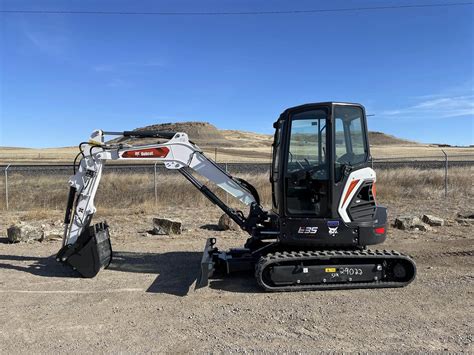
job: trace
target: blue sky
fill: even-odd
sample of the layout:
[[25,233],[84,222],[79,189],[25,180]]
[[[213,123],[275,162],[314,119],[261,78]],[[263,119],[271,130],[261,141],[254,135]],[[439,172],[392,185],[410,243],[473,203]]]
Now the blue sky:
[[[0,146],[50,147],[74,145],[87,138],[92,129],[124,130],[155,123],[196,120],[208,121],[220,128],[272,133],[272,123],[285,108],[304,103],[331,100],[361,102],[374,117],[369,117],[369,129],[423,142],[438,142],[461,145],[474,144],[474,55],[474,6],[468,6],[261,16],[133,16],[0,14]],[[1,10],[20,10],[153,11],[252,11],[338,8],[416,4],[438,4],[444,1],[254,1],[156,1],[0,0]]]

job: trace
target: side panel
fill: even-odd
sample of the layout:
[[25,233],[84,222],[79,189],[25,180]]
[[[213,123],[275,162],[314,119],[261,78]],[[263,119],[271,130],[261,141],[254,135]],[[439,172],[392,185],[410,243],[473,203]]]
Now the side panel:
[[375,171],[371,168],[366,167],[362,169],[351,172],[347,179],[339,201],[338,208],[338,213],[342,220],[347,223],[351,222],[347,209],[355,195],[361,186],[366,182],[376,182],[376,176]]
[[281,232],[280,239],[283,244],[295,246],[300,246],[304,248],[313,247],[341,247],[353,247],[358,245],[358,231],[357,227],[346,224],[340,219],[316,218],[298,218],[288,217],[281,220]]

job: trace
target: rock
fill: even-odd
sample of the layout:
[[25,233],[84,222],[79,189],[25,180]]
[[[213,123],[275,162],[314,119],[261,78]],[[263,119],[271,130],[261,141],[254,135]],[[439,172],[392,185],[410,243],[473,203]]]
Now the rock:
[[400,216],[395,219],[394,223],[394,227],[402,230],[425,231],[432,231],[433,229],[428,225],[422,222],[422,221],[419,217],[415,216]]
[[462,219],[474,219],[474,210],[470,210],[472,211],[464,211],[458,212],[457,216]]
[[226,230],[235,230],[233,231],[239,230],[239,226],[226,214],[224,214],[219,218],[218,225],[219,230],[225,231]]
[[395,219],[394,223],[394,227],[402,230],[406,230],[415,228],[419,226],[423,226],[423,224],[419,217],[413,216],[400,216]]
[[182,228],[182,222],[178,220],[174,220],[163,218],[153,218],[153,229],[151,234],[158,235],[181,234],[183,229]]
[[44,237],[44,232],[42,226],[35,226],[27,224],[23,222],[10,226],[7,230],[7,235],[8,241],[12,243],[23,242],[38,241],[42,241]]
[[446,219],[445,222],[445,226],[452,226],[456,224],[456,221],[453,219]]
[[64,227],[61,222],[57,222],[53,224],[46,224],[42,225],[43,233],[43,239],[40,241],[45,240],[62,240],[64,232]]
[[456,218],[456,222],[461,225],[464,226],[469,226],[474,225],[474,219],[466,218]]
[[428,215],[426,214],[422,216],[422,221],[427,224],[431,226],[443,226],[444,224],[444,220],[441,218],[432,215]]
[[424,224],[423,223],[419,225],[415,225],[414,228],[414,229],[425,232],[428,231],[432,231],[435,229],[429,226],[430,225]]

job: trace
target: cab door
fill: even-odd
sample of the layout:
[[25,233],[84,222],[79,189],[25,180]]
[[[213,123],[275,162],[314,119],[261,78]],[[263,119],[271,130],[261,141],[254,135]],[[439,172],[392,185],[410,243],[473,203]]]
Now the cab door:
[[313,218],[330,217],[330,211],[328,200],[330,192],[330,182],[329,171],[330,167],[329,131],[328,127],[329,111],[327,107],[311,107],[291,114],[288,121],[287,152],[284,175],[284,191],[286,204],[285,215]]

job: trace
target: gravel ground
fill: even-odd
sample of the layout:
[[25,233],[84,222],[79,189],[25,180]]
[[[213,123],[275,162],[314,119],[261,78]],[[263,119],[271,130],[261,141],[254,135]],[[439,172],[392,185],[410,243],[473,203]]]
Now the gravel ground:
[[[241,245],[246,238],[243,233],[215,231],[208,223],[217,220],[221,213],[212,207],[203,216],[202,209],[160,209],[159,216],[182,219],[187,229],[182,235],[173,237],[151,236],[147,234],[153,215],[140,211],[105,216],[110,224],[115,257],[111,266],[93,279],[81,279],[68,269],[55,262],[54,255],[60,247],[60,241],[25,244],[0,244],[0,349],[1,353],[102,352],[224,352],[267,351],[276,352],[355,351],[472,351],[473,325],[473,228],[456,225],[441,227],[429,232],[408,232],[391,229],[383,248],[398,250],[412,255],[417,262],[418,278],[406,288],[392,289],[285,293],[262,293],[251,275],[239,275],[220,280],[213,280],[208,288],[193,290],[202,250],[207,237],[216,237],[221,248]],[[4,236],[7,226],[15,220],[32,218],[31,214],[0,212],[0,237]],[[443,205],[426,211],[445,217],[454,215],[456,206]],[[60,218],[60,211],[34,217],[45,222]],[[410,207],[402,204],[391,206],[391,217]],[[434,204],[419,203],[409,208],[417,211]]]

